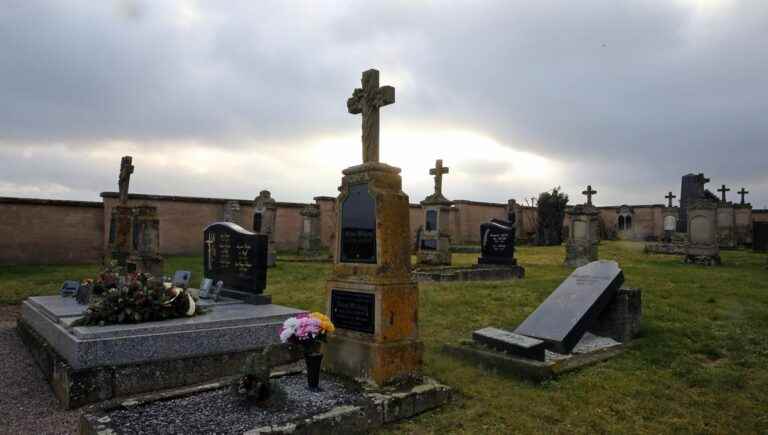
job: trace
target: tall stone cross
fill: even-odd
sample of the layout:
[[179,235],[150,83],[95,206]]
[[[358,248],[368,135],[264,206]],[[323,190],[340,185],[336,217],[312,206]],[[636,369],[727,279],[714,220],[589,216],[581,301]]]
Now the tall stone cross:
[[677,197],[670,191],[665,197],[667,200],[668,198],[668,207],[673,207],[672,200]]
[[745,203],[745,195],[749,193],[743,186],[740,191],[736,192],[741,195],[741,202],[740,202],[743,206]]
[[727,186],[723,184],[721,188],[716,190],[719,192],[721,192],[721,200],[722,202],[726,202],[726,192],[730,191],[731,189],[725,187]]
[[435,168],[429,170],[430,175],[434,175],[435,189],[435,195],[442,195],[442,176],[449,173],[449,167],[443,167],[443,161],[439,158],[436,162]]
[[592,205],[592,196],[598,193],[596,192],[598,191],[593,190],[591,185],[588,185],[586,190],[582,192],[582,194],[587,196],[587,205]]
[[134,166],[132,164],[132,156],[124,156],[121,161],[121,165],[119,177],[119,197],[120,203],[124,205],[127,203],[129,186],[130,181],[130,177],[134,170]]
[[347,101],[347,107],[350,114],[362,114],[362,129],[363,163],[379,162],[379,107],[395,103],[395,88],[391,86],[385,86],[379,87],[379,70],[371,69],[363,72],[361,82],[363,88],[357,88],[353,91],[353,95]]

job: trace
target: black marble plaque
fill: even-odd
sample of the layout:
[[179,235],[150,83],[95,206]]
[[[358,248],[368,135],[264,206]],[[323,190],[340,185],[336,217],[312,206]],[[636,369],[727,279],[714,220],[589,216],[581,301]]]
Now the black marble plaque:
[[438,224],[437,222],[438,214],[437,210],[431,209],[426,211],[425,218],[425,231],[438,231]]
[[253,230],[256,234],[257,233],[261,232],[263,214],[259,212],[258,212],[254,214],[253,219]]
[[217,222],[206,227],[204,231],[204,278],[210,278],[214,282],[223,281],[223,289],[235,291],[227,296],[246,298],[250,295],[260,295],[266,287],[267,267],[267,236],[252,233],[231,222]]
[[343,200],[341,208],[340,262],[355,263],[376,263],[376,220],[375,201],[369,192],[367,184],[356,184],[349,187],[348,196]]
[[481,256],[477,263],[485,264],[515,265],[516,261],[514,257],[515,239],[515,230],[514,225],[507,221],[492,218],[491,222],[481,224]]
[[514,332],[523,335],[543,340],[547,343],[547,348],[559,353],[569,353],[599,316],[605,307],[611,302],[624,280],[623,273],[615,261],[596,261],[576,269],[526,320],[522,322]]
[[422,239],[421,244],[421,249],[424,250],[437,250],[438,246],[438,240],[434,239]]
[[753,250],[757,252],[768,252],[768,222],[753,222]]
[[366,293],[344,290],[332,289],[331,300],[331,320],[336,327],[349,330],[366,333],[373,334],[375,330],[375,295],[370,293]]

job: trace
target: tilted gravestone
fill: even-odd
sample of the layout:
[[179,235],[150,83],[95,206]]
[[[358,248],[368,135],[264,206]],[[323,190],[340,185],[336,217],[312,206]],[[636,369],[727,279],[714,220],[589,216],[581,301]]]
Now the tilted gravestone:
[[569,353],[593,324],[606,306],[611,302],[624,280],[623,272],[615,261],[595,261],[577,269],[524,321],[515,329],[514,333],[534,338],[543,341],[547,349],[560,353]]
[[211,279],[215,282],[223,280],[222,296],[236,298],[252,304],[271,304],[271,296],[262,294],[266,287],[267,267],[267,253],[268,239],[266,235],[252,233],[233,223],[227,222],[217,222],[206,227],[204,231],[204,277]]
[[491,219],[490,223],[485,223],[481,224],[481,255],[478,259],[478,264],[509,265],[516,265],[518,261],[514,258],[515,242],[515,229],[513,224],[507,221],[496,219]]

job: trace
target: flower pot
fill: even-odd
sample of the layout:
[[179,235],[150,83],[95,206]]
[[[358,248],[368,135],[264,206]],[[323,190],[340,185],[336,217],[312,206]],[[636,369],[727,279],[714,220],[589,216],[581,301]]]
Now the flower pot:
[[319,381],[321,365],[323,354],[318,352],[305,353],[305,361],[306,365],[308,386],[310,390],[319,390]]

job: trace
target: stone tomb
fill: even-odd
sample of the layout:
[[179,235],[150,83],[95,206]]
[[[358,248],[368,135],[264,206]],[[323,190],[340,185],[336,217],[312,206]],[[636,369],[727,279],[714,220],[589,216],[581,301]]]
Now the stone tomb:
[[450,215],[453,203],[442,195],[442,176],[448,173],[449,168],[443,167],[442,160],[437,160],[435,168],[429,170],[435,178],[435,192],[424,199],[420,204],[424,210],[425,220],[423,230],[420,234],[417,255],[418,265],[445,265],[450,266],[451,262],[450,239]]
[[214,282],[223,281],[221,296],[230,297],[254,304],[271,304],[271,297],[262,293],[266,287],[268,248],[268,240],[266,235],[252,233],[231,222],[217,222],[206,227],[204,231],[204,244],[203,248],[204,266],[204,278],[209,278]]
[[633,338],[639,331],[641,312],[641,290],[621,288],[624,275],[616,263],[611,261],[596,261],[577,269],[525,320],[513,331],[490,327],[474,331],[472,341],[464,341],[458,346],[449,345],[444,348],[449,353],[476,361],[493,368],[516,373],[527,377],[544,378],[613,356],[622,350],[621,344]]
[[720,251],[717,228],[717,217],[718,203],[714,201],[706,199],[691,201],[688,205],[688,220],[687,224],[688,232],[688,240],[686,244],[686,262],[708,265],[716,265],[721,263],[719,252]]

